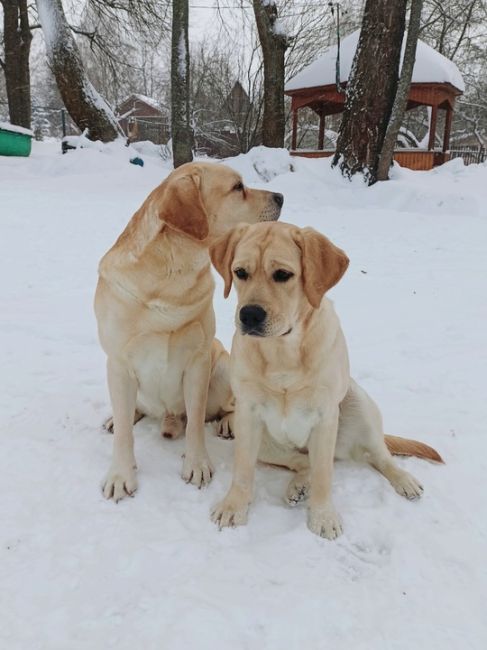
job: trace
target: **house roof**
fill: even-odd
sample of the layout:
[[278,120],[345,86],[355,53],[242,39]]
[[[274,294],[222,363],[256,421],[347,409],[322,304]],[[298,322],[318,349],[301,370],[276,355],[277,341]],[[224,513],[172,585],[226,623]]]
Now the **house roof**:
[[[413,70],[412,83],[449,83],[461,92],[465,91],[463,79],[456,65],[451,61],[422,41],[418,40],[415,65]],[[335,83],[336,75],[336,65],[337,45],[332,45],[319,58],[304,68],[287,83],[285,87],[286,92],[300,89],[327,86]],[[347,82],[360,35],[360,29],[341,40],[340,49],[340,83]],[[404,38],[402,52],[404,53],[406,38]]]
[[120,101],[120,106],[122,106],[131,100],[139,101],[144,103],[149,106],[163,113],[167,113],[167,108],[155,99],[145,95],[136,93],[133,93],[127,97],[121,102]]

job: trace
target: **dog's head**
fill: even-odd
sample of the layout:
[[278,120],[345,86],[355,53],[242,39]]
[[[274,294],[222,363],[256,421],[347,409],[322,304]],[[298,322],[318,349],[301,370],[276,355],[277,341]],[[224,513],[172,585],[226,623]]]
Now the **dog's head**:
[[289,334],[303,315],[309,311],[309,307],[318,308],[325,293],[339,281],[347,269],[349,261],[345,253],[312,228],[301,228],[284,223],[271,224],[239,225],[218,239],[209,249],[214,266],[225,281],[225,298],[229,293],[233,281],[237,289],[238,301],[236,324],[241,333],[256,336],[283,336]]
[[284,199],[282,194],[246,187],[239,173],[224,165],[213,163],[188,163],[173,171],[164,182],[151,193],[143,207],[149,208],[151,212],[156,214],[160,223],[174,230],[185,234],[194,240],[201,241],[221,235],[237,223],[243,222],[251,224],[263,221],[278,220]]

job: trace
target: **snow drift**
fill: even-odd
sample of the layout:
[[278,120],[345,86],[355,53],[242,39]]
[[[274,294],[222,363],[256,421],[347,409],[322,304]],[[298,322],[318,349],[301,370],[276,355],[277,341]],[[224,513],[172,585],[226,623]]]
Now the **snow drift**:
[[[210,507],[225,494],[231,475],[232,443],[214,438],[208,429],[208,447],[217,471],[209,489],[200,492],[179,479],[183,441],[161,439],[157,423],[143,419],[135,428],[140,487],[137,495],[116,505],[103,499],[99,486],[109,464],[112,440],[100,427],[110,410],[105,381],[105,359],[98,344],[92,306],[98,261],[150,190],[168,174],[171,168],[155,156],[145,156],[145,167],[130,165],[123,147],[81,149],[61,156],[58,144],[35,143],[31,159],[0,159],[0,269],[2,280],[1,340],[0,569],[0,647],[12,650],[37,649],[135,648],[267,650],[309,648],[396,650],[483,650],[487,641],[485,551],[487,528],[485,405],[487,255],[487,165],[463,167],[457,160],[429,173],[396,168],[391,181],[367,188],[360,182],[347,183],[322,160],[291,159],[286,152],[260,149],[226,162],[244,172],[247,182],[285,194],[283,220],[318,228],[345,249],[352,261],[348,273],[331,293],[348,339],[353,373],[382,407],[387,433],[420,439],[440,450],[447,464],[439,467],[414,459],[398,460],[425,485],[425,495],[419,504],[402,500],[379,474],[353,463],[338,463],[334,480],[335,501],[344,521],[345,535],[333,544],[308,533],[303,508],[287,509],[282,500],[289,473],[271,467],[258,468],[255,500],[247,527],[219,533],[209,518]],[[219,279],[215,299],[219,336],[228,347],[232,336],[234,297],[224,302]]]

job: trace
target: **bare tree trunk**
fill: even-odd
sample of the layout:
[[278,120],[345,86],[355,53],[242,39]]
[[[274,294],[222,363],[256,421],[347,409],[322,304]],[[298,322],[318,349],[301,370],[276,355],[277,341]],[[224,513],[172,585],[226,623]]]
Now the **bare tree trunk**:
[[54,74],[59,91],[68,112],[75,123],[81,131],[87,129],[91,139],[107,142],[114,140],[120,133],[116,119],[110,107],[95,89],[87,77],[79,51],[63,10],[62,0],[36,0],[39,16],[45,39],[48,58]]
[[28,15],[27,0],[0,0],[3,7],[3,20],[4,56],[5,60],[0,62],[5,75],[7,96],[10,120],[12,124],[31,129],[31,96],[29,60],[32,37],[30,29]]
[[284,56],[289,43],[287,36],[281,31],[278,19],[277,9],[274,0],[253,0],[253,7],[263,56],[264,74],[264,103],[262,129],[263,135],[263,145],[270,147],[283,147],[285,131],[285,112],[284,97],[285,61]]
[[423,0],[411,0],[410,16],[406,43],[401,72],[392,112],[380,154],[377,175],[377,180],[388,180],[388,173],[393,161],[394,150],[399,132],[407,106],[409,92],[415,61],[417,44],[419,33]]
[[338,165],[344,175],[349,177],[358,172],[364,173],[368,184],[376,183],[379,158],[395,98],[398,80],[401,48],[404,32],[407,0],[366,0],[363,20],[359,40],[347,86],[345,108],[339,132],[336,151],[332,164]]
[[193,160],[192,152],[194,141],[193,131],[190,122],[189,44],[188,37],[188,0],[173,0],[172,7],[173,12],[172,19],[171,81],[171,130],[174,168]]

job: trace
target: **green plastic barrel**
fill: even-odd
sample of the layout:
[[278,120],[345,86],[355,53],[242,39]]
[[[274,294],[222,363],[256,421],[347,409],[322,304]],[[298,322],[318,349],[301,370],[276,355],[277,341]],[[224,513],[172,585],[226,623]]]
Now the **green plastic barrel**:
[[10,128],[15,129],[18,127],[12,127],[2,124],[0,127],[0,155],[9,156],[22,156],[26,157],[30,155],[32,144],[32,135],[27,132],[19,132]]

